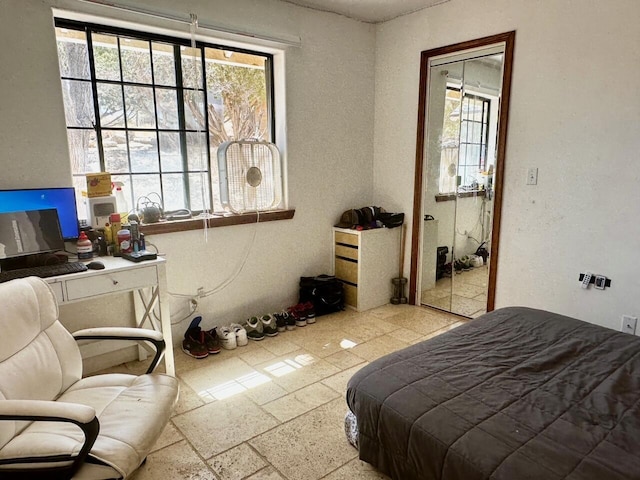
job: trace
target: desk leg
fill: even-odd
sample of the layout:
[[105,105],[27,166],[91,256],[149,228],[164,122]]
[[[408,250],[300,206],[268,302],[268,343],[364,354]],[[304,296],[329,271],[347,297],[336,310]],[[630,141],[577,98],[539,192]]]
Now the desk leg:
[[[166,270],[165,264],[157,265],[157,272],[158,284],[153,287],[140,289],[133,293],[136,319],[136,326],[139,328],[148,328],[162,332],[166,344],[166,348],[164,358],[166,373],[175,376],[175,371],[169,302],[167,295]],[[148,355],[150,347],[145,345],[139,345],[138,351],[139,355],[139,360],[145,360]],[[154,316],[156,311],[158,312],[158,317]],[[161,320],[159,325],[157,319]]]
[[166,373],[175,377],[175,367],[173,351],[172,329],[169,302],[167,291],[166,268],[163,262],[163,264],[157,266],[158,278],[158,284],[159,306],[162,332],[166,345],[164,360]]

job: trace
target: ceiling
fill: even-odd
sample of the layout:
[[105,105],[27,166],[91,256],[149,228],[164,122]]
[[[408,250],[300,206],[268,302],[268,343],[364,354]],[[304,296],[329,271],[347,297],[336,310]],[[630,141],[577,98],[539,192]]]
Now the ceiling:
[[379,23],[410,13],[439,4],[451,1],[449,0],[283,0],[291,3],[322,11],[332,12],[344,15],[348,17],[370,23]]

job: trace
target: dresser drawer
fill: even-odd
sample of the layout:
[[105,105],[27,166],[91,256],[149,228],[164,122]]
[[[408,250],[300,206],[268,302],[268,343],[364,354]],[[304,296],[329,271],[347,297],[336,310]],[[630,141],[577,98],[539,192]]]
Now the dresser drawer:
[[335,276],[340,279],[354,284],[358,284],[358,263],[350,261],[339,258],[335,258]]
[[358,247],[358,237],[357,235],[340,232],[335,232],[335,243],[340,243],[354,246]]
[[343,284],[344,294],[344,303],[355,308],[358,308],[357,301],[357,295],[358,287],[347,284]]
[[358,260],[358,250],[359,249],[343,245],[337,244],[335,246],[335,255],[339,257],[348,258],[354,260]]
[[67,295],[67,300],[70,301],[101,295],[140,288],[157,284],[157,269],[154,267],[145,267],[92,276],[84,278],[66,281]]

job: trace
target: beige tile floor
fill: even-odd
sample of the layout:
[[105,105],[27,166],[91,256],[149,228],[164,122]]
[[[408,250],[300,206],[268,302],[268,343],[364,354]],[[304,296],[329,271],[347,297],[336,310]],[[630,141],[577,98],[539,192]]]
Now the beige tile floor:
[[[136,480],[160,479],[219,480],[310,480],[383,479],[388,478],[357,459],[357,451],[349,445],[344,434],[345,394],[347,382],[355,372],[376,358],[439,334],[463,323],[465,319],[423,307],[386,305],[366,312],[347,311],[318,318],[317,323],[227,351],[197,361],[176,348],[176,366],[181,385],[181,395],[173,416],[146,463],[131,477]],[[139,371],[142,366],[139,361],[124,365],[127,370]]]
[[422,292],[421,300],[423,304],[454,312],[465,317],[474,318],[486,313],[488,277],[488,269],[486,265],[467,271],[455,272],[453,278],[442,278],[437,281],[435,287]]

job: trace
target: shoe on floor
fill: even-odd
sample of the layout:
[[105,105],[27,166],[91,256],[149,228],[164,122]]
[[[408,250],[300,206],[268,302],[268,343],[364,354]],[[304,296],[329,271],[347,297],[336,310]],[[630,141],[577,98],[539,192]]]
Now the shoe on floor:
[[247,346],[248,342],[247,332],[243,326],[237,323],[233,323],[228,327],[235,333],[237,346]]
[[188,355],[197,359],[202,359],[207,357],[209,353],[205,344],[204,333],[199,327],[187,329],[185,337],[182,343],[182,350]]
[[215,328],[208,331],[204,331],[204,342],[206,347],[209,354],[217,354],[221,351],[220,340],[215,329]]
[[307,325],[307,319],[305,310],[302,306],[302,304],[297,304],[289,308],[288,311],[289,315],[293,316],[295,320],[295,325],[299,327],[303,327]]
[[250,317],[247,321],[246,325],[244,327],[246,331],[248,338],[255,341],[263,340],[265,336],[263,329],[263,324],[261,320],[256,317]]
[[283,312],[273,313],[276,323],[277,331],[280,332],[284,332],[286,329],[288,314],[289,313]]
[[270,314],[264,314],[260,319],[262,323],[263,331],[264,334],[271,337],[278,335],[278,331],[276,321],[274,317]]
[[296,320],[294,316],[291,313],[287,312],[283,312],[284,315],[286,315],[285,319],[286,325],[286,329],[287,331],[291,331],[295,329],[296,325]]
[[236,335],[235,331],[231,330],[228,326],[219,326],[215,328],[223,348],[230,350],[235,349],[237,346]]
[[316,315],[315,308],[312,302],[309,301],[302,304],[306,318],[306,323],[308,324],[312,324],[316,323]]

